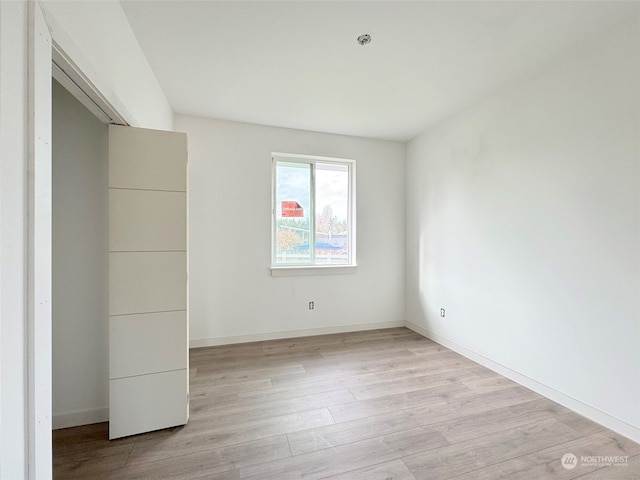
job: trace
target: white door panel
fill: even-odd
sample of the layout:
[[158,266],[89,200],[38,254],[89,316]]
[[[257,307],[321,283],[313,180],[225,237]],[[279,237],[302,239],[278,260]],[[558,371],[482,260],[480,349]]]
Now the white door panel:
[[186,311],[154,313],[112,316],[110,320],[109,340],[110,344],[110,378],[114,379],[139,375],[143,375],[155,372],[182,369],[186,367],[185,363],[188,353],[187,324]]
[[185,310],[187,306],[186,285],[186,252],[110,252],[109,265],[109,310],[111,315],[181,310]]
[[[128,188],[146,190],[186,191],[186,135],[181,133],[125,127],[115,127],[111,130],[109,146],[110,165],[109,172],[109,186],[113,188]],[[184,165],[174,159],[184,160]]]
[[186,134],[114,126],[109,127],[109,244],[110,438],[132,435],[186,423],[188,419],[188,352],[186,167],[187,169]]
[[109,189],[109,211],[111,212],[109,230],[109,239],[110,251],[146,251],[150,250],[161,251],[179,250],[186,251],[186,192],[172,192],[122,189]]
[[112,439],[179,425],[185,424],[188,416],[187,390],[188,380],[188,369],[179,370],[110,380],[110,411],[115,411],[116,415],[110,414],[110,435]]

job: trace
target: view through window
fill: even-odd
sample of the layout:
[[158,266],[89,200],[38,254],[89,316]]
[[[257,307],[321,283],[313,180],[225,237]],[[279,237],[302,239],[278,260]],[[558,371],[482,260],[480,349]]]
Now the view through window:
[[355,170],[355,162],[351,160],[330,159],[315,157],[274,154],[274,213],[273,264],[279,266],[350,265],[354,264],[354,245],[353,190]]

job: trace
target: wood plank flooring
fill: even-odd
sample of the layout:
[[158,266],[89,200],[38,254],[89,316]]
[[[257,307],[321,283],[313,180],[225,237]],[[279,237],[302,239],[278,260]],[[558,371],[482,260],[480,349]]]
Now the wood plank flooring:
[[[107,440],[108,425],[104,423],[53,431],[54,479],[145,479],[286,480],[405,480],[584,479],[640,479],[640,445],[610,431],[405,328],[390,329],[195,349],[190,352],[191,417],[188,425],[112,441]],[[611,466],[601,462],[583,463],[581,456],[627,456],[623,465]],[[561,458],[571,452],[578,458],[574,469],[563,468]]]

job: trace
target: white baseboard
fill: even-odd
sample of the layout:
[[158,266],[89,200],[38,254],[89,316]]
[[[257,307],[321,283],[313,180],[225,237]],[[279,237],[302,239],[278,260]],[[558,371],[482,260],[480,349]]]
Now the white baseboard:
[[593,421],[636,442],[640,443],[640,428],[634,426],[554,389],[496,362],[426,329],[406,321],[405,326],[419,334],[486,367],[551,400]]
[[73,412],[62,414],[54,414],[52,418],[52,425],[54,430],[59,429],[72,427],[108,421],[109,417],[109,408],[98,408],[96,409],[92,409]]
[[191,339],[189,343],[190,348],[194,348],[242,343],[271,340],[312,336],[370,330],[404,327],[405,321],[397,321],[395,322],[372,323],[362,324],[344,325],[338,326],[286,331],[224,337],[216,337],[195,339]]

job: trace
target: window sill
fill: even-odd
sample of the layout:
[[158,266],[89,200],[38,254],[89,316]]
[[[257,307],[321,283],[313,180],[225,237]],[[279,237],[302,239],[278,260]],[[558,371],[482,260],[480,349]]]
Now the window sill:
[[271,277],[292,276],[301,276],[324,275],[356,274],[357,270],[357,265],[332,265],[328,266],[271,266]]

